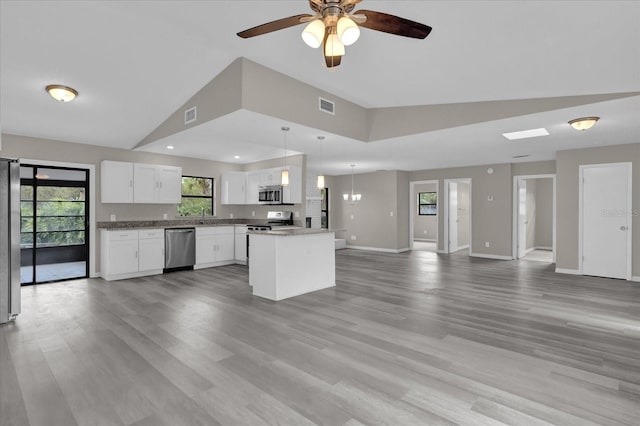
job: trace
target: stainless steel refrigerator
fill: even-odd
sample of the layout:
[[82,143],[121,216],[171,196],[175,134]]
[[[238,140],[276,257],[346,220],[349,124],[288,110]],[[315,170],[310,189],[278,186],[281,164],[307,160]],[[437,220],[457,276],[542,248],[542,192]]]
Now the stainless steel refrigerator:
[[17,160],[4,159],[0,158],[0,325],[15,319],[21,308],[20,283],[20,166]]

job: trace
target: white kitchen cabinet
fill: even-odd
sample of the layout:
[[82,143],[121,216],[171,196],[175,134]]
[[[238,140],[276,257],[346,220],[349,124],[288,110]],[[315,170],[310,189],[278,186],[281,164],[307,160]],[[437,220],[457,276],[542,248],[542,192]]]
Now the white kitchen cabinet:
[[246,196],[246,204],[259,204],[259,187],[261,186],[262,172],[260,171],[253,171],[248,173],[247,177]]
[[101,276],[108,281],[162,273],[164,266],[164,229],[145,229],[143,230],[101,230]]
[[247,251],[246,238],[247,226],[235,226],[235,260],[240,263],[245,263],[246,259]]
[[227,172],[222,174],[221,179],[221,203],[224,205],[241,205],[247,203],[246,190],[248,177],[246,172]]
[[179,204],[181,200],[181,168],[169,166],[161,166],[149,164],[134,163],[134,203],[159,204]]
[[195,269],[234,263],[235,257],[235,235],[233,226],[220,226],[216,227],[196,227],[196,262]]
[[165,259],[165,248],[164,229],[152,229],[150,230],[143,230],[139,231],[138,250],[139,250],[138,269],[140,272],[145,271],[155,271],[164,269]]
[[133,203],[134,193],[133,183],[134,184],[133,164],[128,162],[102,161],[101,164],[101,203]]
[[302,175],[301,168],[297,166],[287,166],[289,173],[289,185],[283,187],[283,195],[282,193],[283,202],[286,203],[300,204],[302,201]]

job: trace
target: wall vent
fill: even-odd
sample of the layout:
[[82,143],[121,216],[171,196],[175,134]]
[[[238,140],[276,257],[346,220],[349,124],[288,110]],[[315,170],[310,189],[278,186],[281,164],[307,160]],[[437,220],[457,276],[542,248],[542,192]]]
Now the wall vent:
[[185,111],[184,120],[185,125],[196,121],[197,117],[197,107],[195,106]]
[[319,97],[319,110],[330,114],[335,115],[335,104],[334,102],[321,97]]

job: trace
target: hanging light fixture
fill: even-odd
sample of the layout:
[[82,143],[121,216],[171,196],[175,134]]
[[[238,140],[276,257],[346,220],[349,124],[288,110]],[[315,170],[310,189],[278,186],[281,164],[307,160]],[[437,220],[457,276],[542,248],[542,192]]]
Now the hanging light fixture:
[[317,19],[310,22],[305,28],[302,33],[302,39],[308,46],[313,48],[317,48],[321,46],[324,40],[325,32],[325,22],[321,19]]
[[352,19],[347,16],[343,16],[338,20],[337,27],[337,34],[339,38],[343,45],[347,46],[351,45],[357,41],[360,35],[360,29]]
[[360,193],[355,193],[354,190],[354,169],[355,165],[351,164],[353,165],[350,165],[351,169],[352,181],[351,190],[351,194],[345,193],[343,193],[343,197],[344,201],[347,201],[351,203],[351,204],[355,204],[361,200],[362,196]]
[[287,132],[291,129],[288,127],[281,127],[282,132],[283,130],[284,138],[284,166],[281,172],[281,185],[284,186],[288,186],[289,184],[289,172],[287,168],[287,151],[286,138]]
[[337,33],[336,27],[331,27],[329,30],[329,34],[325,43],[325,56],[330,57],[341,57],[345,55],[345,45],[341,41]]
[[583,131],[589,129],[594,126],[600,117],[592,116],[594,117],[584,117],[571,120],[568,122],[574,129]]
[[56,100],[60,102],[69,102],[73,100],[77,95],[78,97],[78,92],[74,89],[70,87],[56,84],[46,86],[45,90]]
[[[317,188],[320,189],[324,189],[325,187],[325,176],[321,174],[317,176]],[[318,136],[317,138],[320,142],[320,160],[322,160],[323,154],[323,140],[326,138],[323,136]]]

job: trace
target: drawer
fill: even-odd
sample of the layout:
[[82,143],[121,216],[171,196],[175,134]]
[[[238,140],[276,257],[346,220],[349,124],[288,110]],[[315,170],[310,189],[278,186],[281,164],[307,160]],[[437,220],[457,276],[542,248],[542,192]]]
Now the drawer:
[[224,234],[234,234],[235,232],[235,227],[233,226],[219,226],[214,228],[215,230],[215,234],[219,235]]
[[164,238],[164,229],[146,229],[142,230],[139,230],[139,239],[151,239]]
[[216,227],[196,227],[196,237],[214,235],[216,234]]
[[107,237],[110,241],[138,240],[138,230],[122,230],[120,231],[106,231]]

